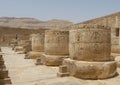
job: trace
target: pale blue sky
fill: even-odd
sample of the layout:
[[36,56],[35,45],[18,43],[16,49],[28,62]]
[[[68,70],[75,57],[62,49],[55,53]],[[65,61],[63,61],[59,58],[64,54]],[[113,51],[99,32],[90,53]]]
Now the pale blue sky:
[[89,19],[99,17],[108,14],[120,11],[120,0],[0,0],[0,16],[17,17],[30,17],[37,18],[44,21],[52,19],[62,19],[71,21],[76,23],[79,22],[84,21]]

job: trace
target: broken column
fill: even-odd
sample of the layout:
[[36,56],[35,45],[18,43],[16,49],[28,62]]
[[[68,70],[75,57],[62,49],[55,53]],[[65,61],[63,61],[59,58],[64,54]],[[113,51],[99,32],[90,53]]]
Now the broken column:
[[[85,26],[77,30],[70,30],[70,34],[69,51],[70,58],[63,61],[63,65],[67,67],[69,74],[69,75],[74,76],[79,78],[88,79],[100,79],[112,77],[116,74],[116,62],[111,60],[111,33],[110,28],[102,26],[96,25],[85,25]],[[58,76],[63,76],[64,74],[63,75],[60,71],[58,74]]]
[[8,76],[8,71],[7,71],[5,66],[4,63],[3,57],[4,56],[0,55],[0,85],[9,84],[11,84],[11,81],[9,77]]
[[9,44],[10,48],[11,46],[13,51],[17,45],[18,47],[18,40],[14,39],[13,38]]
[[14,48],[15,52],[19,52],[24,53],[25,50],[24,49],[23,45],[25,44],[26,40],[18,40],[18,42],[17,40],[18,44],[15,48],[15,50]]
[[31,51],[27,53],[25,58],[28,59],[36,59],[41,57],[41,55],[44,51],[44,33],[41,33],[37,34],[32,34],[31,37],[31,45],[32,51]]
[[42,63],[49,66],[57,66],[62,64],[63,59],[68,57],[69,51],[69,45],[68,47],[69,39],[69,32],[68,31],[56,30],[46,30],[45,33],[45,53],[42,55],[41,62]]
[[31,51],[32,51],[31,45],[31,41],[29,40],[28,39],[25,43],[25,45],[23,46],[25,53],[27,53]]
[[15,47],[15,52],[20,53],[26,53],[30,51],[31,51],[31,41],[29,40],[19,40],[18,42],[18,46]]

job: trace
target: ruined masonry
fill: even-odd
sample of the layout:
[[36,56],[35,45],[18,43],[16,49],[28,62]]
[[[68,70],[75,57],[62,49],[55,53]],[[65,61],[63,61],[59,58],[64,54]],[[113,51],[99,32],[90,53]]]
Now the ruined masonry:
[[79,78],[88,79],[100,79],[107,78],[115,76],[116,72],[116,62],[111,60],[112,59],[110,53],[111,55],[111,33],[110,28],[98,25],[85,25],[85,26],[77,30],[70,30],[70,38],[69,47],[69,54],[70,58],[66,59],[63,61],[63,65],[59,68],[58,76],[65,76],[69,74],[70,76],[74,76]]
[[45,52],[42,56],[41,61],[41,63],[49,66],[57,66],[62,64],[63,59],[68,57],[69,51],[69,44],[68,46],[69,40],[69,32],[68,31],[56,30],[46,30],[45,33]]
[[38,34],[32,34],[31,37],[31,44],[32,48],[31,46],[32,49],[33,50],[27,53],[25,58],[28,59],[40,59],[41,57],[41,55],[44,51],[44,33],[40,33]]
[[8,75],[8,70],[7,72],[4,62],[3,57],[0,53],[0,85],[12,84],[11,83],[11,81]]

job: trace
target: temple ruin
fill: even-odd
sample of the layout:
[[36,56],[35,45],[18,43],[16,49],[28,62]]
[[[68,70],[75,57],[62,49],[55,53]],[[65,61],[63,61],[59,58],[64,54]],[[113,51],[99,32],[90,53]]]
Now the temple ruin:
[[116,13],[114,14],[95,19],[72,25],[59,29],[45,29],[40,31],[40,29],[34,30],[22,29],[21,31],[13,29],[14,33],[11,32],[1,33],[0,40],[1,49],[0,50],[0,85],[12,84],[15,85],[50,85],[111,85],[115,84],[111,82],[115,82],[119,83],[115,85],[119,85],[120,63],[120,30],[119,26],[120,22],[120,13]]

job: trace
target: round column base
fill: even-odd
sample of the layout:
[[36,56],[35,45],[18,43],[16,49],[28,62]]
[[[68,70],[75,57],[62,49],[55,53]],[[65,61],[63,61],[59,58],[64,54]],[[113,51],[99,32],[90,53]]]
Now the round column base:
[[41,58],[41,63],[48,66],[57,66],[62,65],[63,59],[68,58],[68,56],[66,55],[49,55],[43,54]]
[[36,59],[41,58],[43,52],[38,52],[30,51],[32,52],[28,52],[25,56],[25,59]]
[[80,61],[73,60],[69,59],[65,59],[63,62],[64,65],[67,65],[68,70],[71,76],[74,76],[79,78],[88,79],[101,79],[108,78],[112,77],[116,75],[116,72],[117,66],[115,61],[111,61],[101,62],[94,62]]

